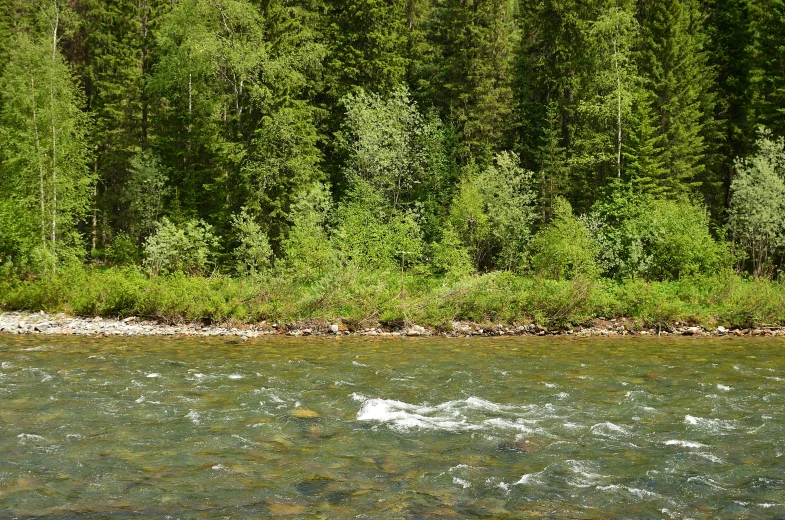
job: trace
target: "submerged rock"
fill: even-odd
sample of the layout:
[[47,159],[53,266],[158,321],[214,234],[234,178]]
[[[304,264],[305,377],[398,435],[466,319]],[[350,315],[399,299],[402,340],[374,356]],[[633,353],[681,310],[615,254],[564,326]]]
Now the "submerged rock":
[[305,419],[316,418],[321,417],[318,413],[312,410],[306,409],[297,409],[292,412],[292,416]]

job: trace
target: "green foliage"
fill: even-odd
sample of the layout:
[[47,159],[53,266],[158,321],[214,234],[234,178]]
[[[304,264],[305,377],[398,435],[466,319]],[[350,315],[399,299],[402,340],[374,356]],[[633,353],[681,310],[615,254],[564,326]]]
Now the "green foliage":
[[652,280],[676,280],[682,277],[715,271],[727,267],[730,259],[727,247],[713,238],[710,232],[708,214],[703,206],[685,199],[666,200],[636,195],[620,184],[609,199],[601,204],[596,205],[588,219],[588,224],[600,246],[600,263],[604,272],[609,276],[618,278],[641,277]]
[[366,269],[377,269],[386,270],[400,268],[401,264],[408,265],[420,263],[423,255],[424,246],[422,234],[414,214],[408,211],[394,210],[390,211],[381,193],[366,184],[359,182],[347,201],[337,209],[338,223],[334,238],[335,246],[345,262]]
[[597,263],[598,247],[584,223],[573,215],[571,206],[564,198],[558,198],[554,210],[554,219],[552,223],[538,232],[533,239],[531,244],[532,254],[531,261],[533,269],[537,274],[554,280],[583,278],[592,279],[599,277],[599,268]]
[[123,195],[130,212],[132,234],[140,242],[155,229],[156,223],[163,214],[165,198],[169,191],[167,184],[168,179],[165,169],[157,158],[148,152],[142,152],[133,156],[130,161],[129,176]]
[[432,261],[435,272],[446,275],[450,279],[460,278],[473,272],[472,260],[469,252],[460,239],[460,237],[450,224],[448,223],[443,232],[442,240],[431,245]]
[[345,169],[350,184],[364,182],[383,193],[388,203],[394,209],[411,202],[423,184],[429,180],[430,172],[438,158],[430,154],[433,142],[439,139],[440,123],[434,115],[424,116],[419,113],[416,104],[411,101],[408,90],[404,87],[398,87],[386,98],[361,91],[347,95],[342,102],[346,109],[346,122],[343,130],[339,135],[341,146],[348,157]]
[[164,217],[157,225],[155,233],[147,238],[144,245],[145,266],[152,275],[175,273],[181,273],[193,275],[206,275],[213,262],[214,253],[218,244],[210,225],[198,220],[188,220],[183,226],[179,227]]
[[325,186],[318,185],[302,195],[294,206],[290,215],[291,223],[291,230],[288,237],[283,243],[285,271],[291,275],[295,280],[309,282],[318,279],[331,265],[336,257],[325,229],[327,219],[332,206],[329,192]]
[[[513,3],[506,0],[477,0],[470,2],[455,0],[448,0],[438,3],[438,27],[437,38],[442,49],[443,61],[438,77],[442,95],[446,96],[447,107],[461,133],[463,142],[469,155],[483,163],[489,160],[493,152],[499,150],[501,142],[508,128],[513,110],[513,96],[510,73],[517,34],[513,18]],[[445,102],[436,96],[435,101],[440,104]]]
[[[82,110],[83,98],[64,59],[55,44],[60,35],[54,30],[49,34],[17,33],[9,51],[9,60],[0,78],[0,140],[3,144],[0,154],[0,196],[4,201],[0,207],[3,254],[22,268],[37,270],[52,268],[61,260],[67,261],[84,255],[83,243],[76,227],[89,208],[94,177],[88,169],[90,154],[88,143],[90,119]],[[38,13],[41,19],[56,28],[61,15],[56,6]]]
[[745,159],[740,157],[736,163],[737,174],[731,185],[733,200],[728,216],[728,222],[732,237],[748,257],[752,265],[752,271],[756,278],[773,274],[775,256],[785,244],[785,138],[774,139],[769,130],[760,129],[758,141],[758,152],[753,156]]
[[237,244],[233,251],[233,255],[236,263],[236,272],[241,275],[254,275],[270,267],[272,252],[267,236],[262,230],[261,226],[243,209],[240,214],[232,216],[232,225]]
[[494,164],[477,173],[470,172],[468,177],[461,183],[459,191],[453,202],[450,214],[450,223],[468,247],[476,269],[481,270],[493,267],[509,270],[518,268],[522,265],[536,215],[536,197],[533,186],[533,174],[520,167],[518,156],[510,152],[504,152],[496,155]]

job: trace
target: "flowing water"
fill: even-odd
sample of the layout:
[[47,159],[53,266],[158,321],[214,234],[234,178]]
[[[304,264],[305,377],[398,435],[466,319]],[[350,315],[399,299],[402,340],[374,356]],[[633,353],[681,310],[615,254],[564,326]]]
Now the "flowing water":
[[647,339],[477,339],[465,340],[271,339],[245,342],[191,339],[0,337],[0,518],[262,518],[279,515],[300,518],[785,518],[785,350],[780,339],[665,340]]

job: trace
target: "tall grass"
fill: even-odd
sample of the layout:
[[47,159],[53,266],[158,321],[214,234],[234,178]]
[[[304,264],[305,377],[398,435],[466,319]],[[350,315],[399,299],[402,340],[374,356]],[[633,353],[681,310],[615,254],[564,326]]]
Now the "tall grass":
[[180,275],[150,277],[136,268],[96,268],[74,267],[58,271],[55,275],[30,280],[8,279],[0,282],[0,310],[63,312],[71,315],[116,317],[143,316],[172,323],[196,321],[253,323],[265,320],[286,323],[314,320],[342,321],[352,327],[413,323],[442,328],[457,320],[508,325],[532,323],[551,328],[564,328],[589,323],[596,318],[632,318],[641,326],[669,326],[676,322],[708,326],[744,327],[785,325],[785,285],[768,281],[750,281],[728,273],[664,282],[591,280],[580,278],[565,282],[498,272],[455,279],[407,275],[402,293],[401,272],[369,272],[357,269],[333,270],[311,283],[298,282],[283,275],[264,274],[240,279],[226,276],[199,277]]

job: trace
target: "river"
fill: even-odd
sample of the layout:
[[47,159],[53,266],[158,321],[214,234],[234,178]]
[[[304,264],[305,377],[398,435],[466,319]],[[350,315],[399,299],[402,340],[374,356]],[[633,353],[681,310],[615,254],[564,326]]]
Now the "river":
[[233,340],[142,338],[0,337],[0,518],[262,518],[273,516],[300,518],[785,518],[785,350],[781,339],[580,339],[506,338],[373,340],[352,338]]

